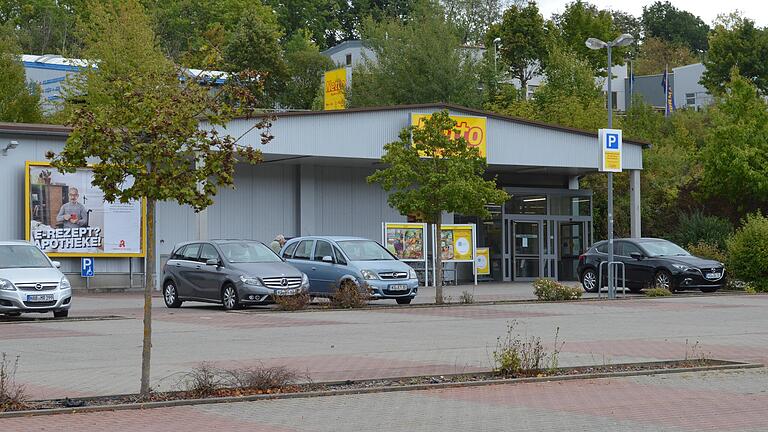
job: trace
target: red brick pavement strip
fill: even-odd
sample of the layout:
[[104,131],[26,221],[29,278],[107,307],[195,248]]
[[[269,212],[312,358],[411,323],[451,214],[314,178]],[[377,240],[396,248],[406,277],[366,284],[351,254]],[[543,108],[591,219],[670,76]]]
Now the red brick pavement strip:
[[202,325],[215,327],[232,328],[241,328],[264,327],[272,328],[281,327],[297,327],[327,325],[334,325],[349,324],[345,322],[328,320],[297,318],[286,316],[286,314],[249,314],[227,313],[220,311],[212,311],[214,312],[206,315],[179,312],[172,314],[163,314],[152,319],[158,321],[178,323]]
[[765,408],[768,403],[768,395],[749,395],[711,390],[695,390],[653,385],[640,384],[621,379],[605,379],[604,380],[572,381],[522,384],[515,386],[500,386],[429,391],[431,395],[439,398],[515,407],[523,407],[594,416],[668,427],[677,427],[694,431],[705,430],[738,430],[743,429],[768,430],[768,417],[765,413]]
[[[479,372],[486,372],[488,368],[459,365],[422,362],[365,356],[337,355],[320,355],[316,356],[289,357],[262,359],[250,359],[215,363],[216,368],[235,368],[252,367],[261,364],[268,367],[279,366],[284,366],[301,374],[305,374],[314,381],[333,381],[371,379],[427,375]],[[191,368],[200,363],[189,363]]]
[[24,418],[13,418],[0,421],[0,430],[20,432],[36,431],[77,432],[118,432],[122,431],[141,432],[169,432],[173,431],[196,432],[224,431],[231,432],[293,432],[297,430],[236,419],[202,411],[191,407],[173,407],[147,410],[120,411],[57,415],[56,417],[44,416]]
[[21,339],[55,338],[74,337],[79,337],[98,336],[99,334],[90,332],[76,331],[61,329],[50,328],[42,324],[14,324],[1,328],[5,331],[0,331],[0,340]]
[[679,341],[645,340],[612,340],[573,342],[567,342],[561,352],[619,356],[659,359],[683,359],[686,355],[690,358],[704,357],[724,360],[768,362],[768,346],[749,346],[741,345],[705,344],[694,347],[694,344]]
[[541,312],[531,312],[508,310],[495,309],[487,306],[463,306],[461,307],[444,307],[428,308],[424,307],[412,308],[395,308],[387,310],[370,310],[370,312],[377,313],[402,314],[427,316],[474,319],[507,319],[524,318],[547,317],[559,316],[558,314]]

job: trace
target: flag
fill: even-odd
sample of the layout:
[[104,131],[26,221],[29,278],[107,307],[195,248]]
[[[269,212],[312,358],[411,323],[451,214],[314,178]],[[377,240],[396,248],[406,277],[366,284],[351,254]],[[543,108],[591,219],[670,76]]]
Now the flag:
[[662,76],[662,82],[661,84],[664,90],[665,116],[670,116],[675,108],[674,98],[674,94],[672,86],[670,82],[666,66],[665,70]]

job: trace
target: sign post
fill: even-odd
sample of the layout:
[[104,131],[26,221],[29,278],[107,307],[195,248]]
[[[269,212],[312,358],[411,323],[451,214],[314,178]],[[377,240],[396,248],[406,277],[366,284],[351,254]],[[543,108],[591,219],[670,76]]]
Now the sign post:
[[92,257],[81,257],[81,277],[86,278],[86,287],[87,291],[90,288],[89,285],[90,278],[94,277],[95,272],[94,267],[95,259]]
[[[622,170],[622,131],[617,129],[600,129],[598,134],[600,149],[600,160],[599,167],[601,172],[608,172],[608,240],[609,244],[608,253],[608,298],[612,299],[616,297],[616,293],[614,281],[616,272],[614,268],[613,227],[614,218],[613,211],[613,173],[620,173]],[[602,283],[602,279],[598,283],[598,291]],[[612,124],[609,116],[609,126]],[[610,116],[611,110],[608,111]]]

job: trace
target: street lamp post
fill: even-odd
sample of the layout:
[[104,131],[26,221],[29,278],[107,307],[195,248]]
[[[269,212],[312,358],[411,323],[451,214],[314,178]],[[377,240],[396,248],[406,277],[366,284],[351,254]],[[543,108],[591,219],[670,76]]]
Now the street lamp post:
[[[614,40],[607,43],[601,40],[594,38],[590,38],[586,40],[586,46],[591,49],[596,50],[607,48],[607,98],[608,128],[612,129],[612,112],[613,108],[612,99],[612,60],[611,51],[612,47],[618,47],[630,45],[635,40],[632,36],[627,34],[623,34]],[[613,173],[609,171],[608,176],[608,261],[607,267],[608,287],[608,298],[616,298],[616,288],[614,284],[614,270],[611,263],[614,261],[614,231],[613,227],[614,223],[613,200]],[[598,281],[598,291],[600,288],[602,281]]]

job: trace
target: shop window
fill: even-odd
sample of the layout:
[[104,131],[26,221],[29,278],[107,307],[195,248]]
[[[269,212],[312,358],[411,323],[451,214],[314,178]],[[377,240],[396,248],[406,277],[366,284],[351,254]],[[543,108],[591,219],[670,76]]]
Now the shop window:
[[569,216],[590,216],[590,204],[591,198],[587,196],[569,196],[554,196],[550,197],[551,202],[550,207],[550,214],[554,215]]
[[686,105],[692,106],[696,104],[696,97],[695,93],[686,93]]
[[513,195],[505,204],[505,214],[545,215],[547,214],[547,195]]

